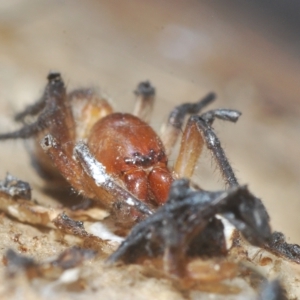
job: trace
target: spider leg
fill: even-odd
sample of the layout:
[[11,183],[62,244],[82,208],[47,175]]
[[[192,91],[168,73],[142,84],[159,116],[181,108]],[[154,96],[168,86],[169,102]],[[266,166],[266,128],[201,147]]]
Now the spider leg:
[[91,129],[95,123],[104,117],[112,113],[113,113],[113,109],[107,100],[100,94],[92,88],[87,88],[83,89],[79,89],[75,90],[68,94],[68,102],[72,110],[73,115],[76,126],[76,140],[83,140],[88,138]]
[[71,145],[69,142],[74,140],[75,133],[74,132],[74,123],[71,109],[66,102],[67,102],[66,91],[64,83],[59,73],[50,73],[48,76],[48,83],[45,89],[44,95],[45,103],[44,109],[43,109],[35,122],[23,126],[20,130],[0,135],[0,140],[20,138],[25,139],[36,135],[46,129],[58,139],[61,144],[68,143],[70,152],[72,153]]
[[24,120],[27,116],[34,116],[41,112],[44,108],[46,104],[45,97],[45,95],[43,95],[37,102],[32,105],[27,106],[22,112],[16,114],[14,118],[15,120],[16,121],[23,122]]
[[80,165],[76,160],[72,159],[72,155],[69,155],[66,150],[52,135],[48,134],[41,140],[40,144],[45,153],[64,178],[68,181],[71,186],[81,194],[92,199],[96,197],[91,186],[90,180],[82,169]]
[[135,93],[136,97],[136,101],[134,109],[133,114],[134,115],[138,117],[144,121],[148,123],[150,119],[153,109],[155,98],[155,89],[151,84],[149,81],[145,81],[138,84],[138,86],[134,93]]
[[[34,116],[38,114],[43,110],[46,105],[47,95],[47,89],[46,89],[42,97],[35,103],[26,107],[22,112],[16,114],[14,118],[16,122],[17,121],[24,121],[25,117],[30,116]],[[49,73],[47,77],[47,78],[49,82],[51,81],[54,74],[59,75],[58,73]]]
[[241,116],[241,112],[235,110],[227,109],[214,109],[216,110],[211,110],[206,112],[201,115],[201,118],[205,121],[210,125],[214,122],[215,118],[226,121],[234,122],[234,123],[238,121],[239,117]]
[[180,151],[175,164],[174,170],[178,177],[185,177],[190,178],[194,171],[195,166],[205,144],[212,154],[217,164],[226,183],[230,187],[238,185],[238,182],[225,154],[220,142],[210,125],[212,124],[215,118],[230,121],[235,123],[240,115],[240,112],[233,110],[222,109],[220,110],[212,110],[200,116],[191,116],[187,124],[182,137]]
[[118,199],[118,203],[125,203],[127,210],[126,219],[130,218],[130,209],[133,208],[139,211],[144,216],[151,215],[152,211],[148,206],[137,199],[126,190],[116,183],[114,179],[106,173],[105,167],[99,162],[98,162],[90,152],[86,144],[80,141],[74,148],[74,153],[76,160],[65,151],[64,146],[57,142],[57,141],[52,135],[46,135],[41,142],[42,147],[53,163],[73,188],[86,197],[99,201],[105,206],[113,210],[112,204]]
[[34,123],[26,125],[20,129],[12,132],[1,134],[0,135],[0,140],[15,139],[21,138],[22,139],[26,139],[31,137],[34,136],[48,127],[48,122],[47,122],[51,116],[55,113],[55,109],[51,109],[49,112],[49,110],[42,113]]
[[202,99],[195,103],[185,103],[176,107],[172,110],[170,114],[167,123],[162,126],[161,133],[161,137],[166,150],[166,154],[169,156],[170,155],[179,135],[182,131],[182,128],[185,117],[189,114],[198,114],[201,110],[212,102],[213,102],[216,96],[214,93],[210,93]]
[[106,200],[108,206],[115,202],[116,198],[118,203],[125,203],[128,207],[132,207],[136,209],[144,215],[150,215],[154,212],[144,203],[139,200],[125,189],[123,188],[108,174],[106,172],[105,166],[98,162],[90,152],[86,144],[80,141],[74,148],[74,153],[77,159],[83,168],[85,172],[92,181],[94,185],[94,192],[98,194],[98,200]]

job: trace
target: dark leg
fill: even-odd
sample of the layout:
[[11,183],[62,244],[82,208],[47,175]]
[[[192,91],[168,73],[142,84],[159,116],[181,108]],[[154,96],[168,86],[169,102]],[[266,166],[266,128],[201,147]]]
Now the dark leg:
[[94,199],[95,195],[93,191],[93,182],[90,182],[89,178],[86,174],[82,169],[79,162],[66,153],[64,146],[57,142],[57,140],[49,134],[44,137],[41,141],[41,146],[44,151],[48,156],[55,167],[59,170],[61,174],[79,194],[90,199]]
[[72,110],[73,118],[75,122],[76,126],[76,140],[84,140],[88,139],[91,129],[100,119],[112,113],[113,113],[113,109],[107,100],[101,94],[97,93],[94,89],[90,88],[82,88],[73,91],[68,94],[68,105]]
[[[53,134],[61,144],[66,144],[74,140],[74,123],[72,113],[70,108],[66,102],[67,102],[66,92],[64,83],[59,73],[50,73],[48,76],[48,83],[45,89],[44,95],[45,103],[45,107],[37,118],[35,122],[24,126],[24,127],[17,131],[0,135],[0,140],[20,138],[24,139],[35,136],[43,130],[48,129],[49,133]],[[69,146],[69,151],[72,151],[72,145]]]
[[[24,111],[21,112],[15,115],[15,121],[24,121],[25,117],[28,116],[34,116],[38,114],[45,108],[47,97],[47,91],[46,89],[43,95],[37,102],[32,105],[27,106]],[[61,75],[58,73],[49,73],[49,74],[47,77],[47,78],[49,82],[55,78],[56,77]]]
[[133,114],[141,119],[146,122],[149,122],[153,108],[154,103],[155,99],[155,89],[148,80],[144,82],[141,82],[138,86],[135,92],[134,92],[136,96],[136,101],[134,109]]
[[198,117],[197,123],[197,127],[198,127],[207,147],[211,152],[225,181],[228,185],[230,187],[238,186],[238,182],[230,164],[221,145],[220,141],[210,126],[200,118]]
[[182,127],[185,117],[189,114],[197,114],[205,107],[215,100],[215,93],[209,93],[206,97],[202,99],[195,103],[186,103],[176,107],[173,110],[170,114],[167,123],[163,125],[161,132],[161,137],[163,142],[165,146],[167,155],[170,155],[173,148],[177,140],[179,135],[182,131]]
[[202,119],[211,126],[215,119],[215,118],[226,121],[235,122],[233,123],[237,122],[237,121],[241,115],[241,112],[235,110],[225,109],[214,109],[216,110],[211,110],[201,115],[201,119]]
[[174,170],[179,177],[191,177],[194,171],[195,166],[205,144],[212,154],[220,170],[225,181],[230,187],[238,185],[238,182],[225,154],[220,142],[210,125],[214,120],[216,118],[233,122],[236,122],[240,114],[238,111],[222,109],[224,110],[213,110],[206,113],[201,116],[194,116],[190,117],[183,134],[179,155],[175,164]]
[[16,131],[3,134],[0,134],[0,140],[13,139],[21,138],[22,139],[30,138],[30,137],[34,136],[40,132],[48,127],[48,122],[50,117],[55,114],[55,108],[54,108],[50,111],[44,111],[38,118],[34,123],[26,125],[20,129]]
[[[144,216],[151,215],[153,212],[146,204],[137,199],[125,189],[118,184],[110,175],[106,173],[105,167],[99,162],[95,158],[91,153],[87,145],[80,141],[74,148],[74,153],[76,160],[80,164],[84,171],[80,173],[82,177],[84,176],[85,180],[89,183],[92,190],[94,194],[94,197],[89,197],[102,202],[106,207],[110,207],[114,206],[113,204],[122,206],[124,204],[124,208],[127,219],[130,218],[130,211],[128,208],[133,208],[140,212]],[[60,160],[59,151],[54,157],[56,160]],[[71,181],[73,177],[66,174],[65,177],[70,179],[70,183],[74,186]],[[118,221],[123,222],[119,219]]]
[[27,106],[24,111],[21,112],[15,115],[14,119],[17,121],[23,122],[26,117],[29,116],[34,116],[40,113],[44,108],[46,104],[45,97],[45,95],[43,95],[37,102],[32,105]]

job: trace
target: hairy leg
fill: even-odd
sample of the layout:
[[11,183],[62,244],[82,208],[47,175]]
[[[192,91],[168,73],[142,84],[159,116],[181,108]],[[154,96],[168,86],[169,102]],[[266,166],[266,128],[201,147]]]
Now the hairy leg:
[[[34,116],[40,113],[44,108],[46,104],[47,93],[45,91],[42,97],[35,103],[26,107],[22,112],[16,114],[14,119],[16,120],[14,121],[24,121],[24,119],[28,116]],[[47,77],[48,81],[52,80],[53,75],[58,74],[56,73],[49,73]]]
[[175,164],[174,170],[178,177],[185,177],[190,178],[192,175],[198,159],[201,154],[204,143],[212,154],[217,164],[226,183],[230,187],[238,185],[238,183],[234,173],[229,163],[224,151],[218,138],[210,125],[212,124],[215,118],[233,122],[237,122],[240,112],[233,110],[221,109],[219,110],[212,110],[200,116],[191,116],[187,124],[182,137],[180,151]]
[[37,102],[32,105],[27,106],[22,112],[16,114],[14,118],[15,120],[16,121],[23,122],[26,117],[29,116],[34,116],[40,113],[44,108],[46,104],[45,97],[45,95],[43,95]]
[[138,86],[134,93],[135,93],[136,97],[136,101],[134,109],[133,114],[134,115],[138,117],[144,121],[148,123],[150,119],[153,109],[155,98],[155,89],[151,84],[149,81],[145,81],[138,84]]
[[72,143],[75,137],[75,127],[72,112],[67,102],[66,89],[63,81],[59,73],[50,73],[48,76],[48,83],[45,89],[44,96],[45,104],[43,109],[34,122],[30,124],[26,124],[20,129],[16,131],[0,135],[0,140],[13,139],[21,138],[26,139],[32,137],[39,138],[39,134],[43,132],[50,133],[57,139],[60,144],[67,144],[68,152],[71,153],[73,148]]
[[[73,188],[78,191],[81,195],[99,202],[106,207],[112,210],[117,209],[116,205],[121,204],[122,205],[124,220],[117,220],[120,222],[128,222],[131,216],[134,219],[152,214],[152,210],[148,206],[137,199],[131,194],[120,186],[110,175],[106,173],[105,167],[93,157],[85,143],[80,142],[75,146],[74,151],[75,159],[64,151],[64,147],[56,141],[54,137],[47,134],[41,142],[41,145],[43,149],[60,172]],[[138,211],[140,216],[132,214],[132,208]]]
[[182,128],[185,117],[190,114],[198,114],[201,110],[214,101],[215,97],[215,93],[209,93],[207,96],[195,103],[185,103],[181,105],[174,108],[170,114],[167,123],[162,126],[161,135],[162,140],[166,150],[167,155],[170,155],[180,133],[182,132]]
[[87,88],[83,89],[79,89],[75,90],[68,94],[68,105],[70,106],[76,127],[76,141],[83,140],[87,139],[94,124],[101,119],[109,114],[113,113],[113,109],[106,98],[99,93],[93,88]]

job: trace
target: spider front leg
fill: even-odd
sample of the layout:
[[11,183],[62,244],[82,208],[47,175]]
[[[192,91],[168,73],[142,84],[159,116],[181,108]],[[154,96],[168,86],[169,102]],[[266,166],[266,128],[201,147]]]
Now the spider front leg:
[[174,108],[170,114],[167,123],[162,126],[161,133],[161,138],[165,147],[166,153],[169,157],[175,144],[179,136],[182,131],[182,127],[186,116],[190,114],[197,114],[204,108],[208,105],[215,100],[216,95],[213,93],[209,93],[207,96],[195,103],[185,103],[181,105]]
[[[46,89],[44,93],[40,99],[35,103],[26,107],[22,112],[16,114],[14,118],[16,122],[17,121],[24,122],[24,119],[28,116],[35,116],[41,112],[45,107],[47,102],[47,98],[49,93],[47,89]],[[49,82],[59,74],[57,73],[49,73],[49,74],[47,77],[47,78]]]
[[180,151],[174,167],[174,170],[178,177],[183,177],[190,178],[193,174],[197,161],[202,151],[204,143],[212,154],[217,164],[226,183],[229,187],[237,186],[238,182],[225,154],[220,142],[210,125],[212,124],[215,118],[232,122],[236,122],[241,114],[240,112],[234,110],[222,109],[212,110],[200,116],[191,116],[187,124],[182,137]]
[[[139,211],[142,215],[142,217],[151,215],[153,212],[147,205],[139,200],[115,181],[116,180],[106,173],[106,168],[101,163],[96,160],[85,143],[79,142],[75,147],[74,152],[75,156],[80,163],[85,172],[88,176],[94,183],[94,190],[96,194],[98,190],[98,200],[102,200],[105,192],[110,208],[112,205],[114,210],[116,205],[121,204],[125,204],[127,207],[127,209],[133,208]],[[128,215],[130,212],[128,210]]]
[[[153,213],[151,209],[145,204],[140,201],[125,189],[120,186],[106,171],[106,168],[99,162],[98,162],[90,152],[86,144],[80,141],[74,148],[74,155],[76,159],[66,153],[61,145],[51,135],[47,135],[41,142],[42,148],[67,181],[69,182],[71,186],[81,194],[87,197],[98,201],[108,208],[118,213],[116,206],[122,206],[121,212],[117,216],[125,219],[117,219],[121,223],[133,221],[139,218],[143,218]],[[132,214],[132,208],[138,211],[140,214]]]
[[58,138],[61,144],[65,144],[68,149],[72,151],[70,145],[70,141],[74,141],[75,135],[74,129],[75,127],[70,107],[67,104],[67,97],[64,83],[59,73],[50,73],[48,76],[48,82],[42,99],[37,103],[16,116],[16,119],[21,120],[28,115],[35,115],[40,113],[37,118],[36,121],[30,124],[25,124],[20,130],[0,135],[0,140],[20,138],[24,139],[36,136],[46,129]]
[[91,186],[93,184],[85,173],[82,169],[80,165],[77,161],[73,159],[72,154],[70,155],[66,150],[52,135],[48,134],[40,141],[40,145],[46,156],[50,161],[56,168],[65,180],[80,194],[86,197],[92,199],[96,197]]
[[76,125],[75,129],[76,133],[76,141],[80,140],[84,140],[88,139],[90,132],[92,128],[99,120],[112,113],[113,113],[113,109],[109,102],[103,95],[92,88],[82,88],[73,91],[68,94],[68,105],[71,107],[74,120]]
[[24,122],[24,119],[28,116],[34,116],[40,113],[44,108],[46,104],[46,96],[44,93],[43,96],[35,103],[26,107],[22,112],[16,114],[14,118],[16,122],[17,121],[20,122]]
[[20,129],[12,132],[1,134],[0,135],[0,140],[16,139],[20,138],[22,139],[26,139],[35,136],[40,132],[44,130],[49,126],[48,122],[51,116],[56,113],[56,109],[57,108],[53,107],[51,109],[44,112],[40,115],[34,123],[28,124],[24,124],[24,126]]

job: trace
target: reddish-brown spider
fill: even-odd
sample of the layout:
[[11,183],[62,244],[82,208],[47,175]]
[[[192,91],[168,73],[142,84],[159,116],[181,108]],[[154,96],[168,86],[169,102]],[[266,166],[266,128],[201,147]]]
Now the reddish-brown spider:
[[[20,113],[16,115],[15,119],[25,124],[20,130],[0,135],[0,140],[35,137],[36,146],[32,155],[34,163],[42,174],[57,182],[65,180],[77,191],[84,196],[99,201],[109,209],[119,212],[119,221],[138,218],[141,214],[148,215],[152,213],[152,208],[164,204],[167,199],[171,183],[177,178],[192,176],[197,160],[205,144],[212,153],[226,182],[230,186],[237,186],[237,181],[222,149],[219,141],[211,127],[215,118],[235,122],[240,115],[239,111],[223,109],[211,110],[201,115],[197,115],[203,108],[214,100],[214,94],[209,94],[203,99],[195,103],[186,103],[174,108],[162,130],[161,139],[147,123],[151,113],[155,97],[155,90],[148,81],[140,83],[136,91],[137,100],[133,114],[121,113],[114,113],[110,104],[91,89],[80,89],[67,94],[64,83],[59,73],[49,73],[48,78],[48,83],[40,100]],[[187,123],[183,132],[179,155],[172,170],[168,165],[168,157],[182,129],[184,120],[188,114],[192,114]],[[30,117],[36,119],[28,123]]]

